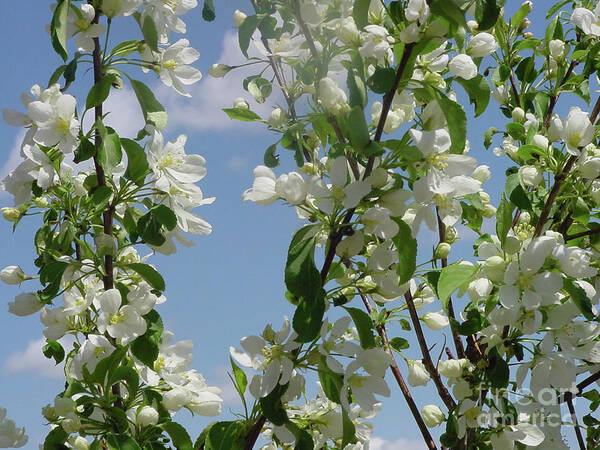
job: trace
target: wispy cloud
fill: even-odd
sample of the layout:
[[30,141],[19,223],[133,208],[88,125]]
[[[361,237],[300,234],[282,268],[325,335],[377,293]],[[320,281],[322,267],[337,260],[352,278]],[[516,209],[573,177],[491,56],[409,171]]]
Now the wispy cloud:
[[413,450],[421,450],[427,448],[423,441],[415,439],[410,439],[400,438],[394,441],[390,441],[377,437],[373,437],[370,441],[369,449],[374,450],[404,450],[408,449]]
[[42,352],[42,347],[46,344],[45,339],[41,338],[36,340],[30,341],[26,348],[18,350],[9,355],[5,362],[4,367],[5,371],[9,373],[31,373],[43,377],[57,379],[64,377],[62,365],[55,365],[54,360],[47,359]]
[[[236,129],[242,129],[246,132],[251,130],[262,131],[261,127],[230,119],[221,109],[232,107],[233,100],[238,97],[244,97],[251,106],[251,109],[266,118],[274,106],[282,101],[282,97],[274,86],[272,96],[262,105],[256,104],[251,95],[243,89],[242,84],[245,78],[256,73],[259,66],[250,66],[232,70],[223,78],[215,79],[206,74],[202,80],[188,89],[193,98],[182,97],[169,88],[162,86],[158,88],[158,96],[163,103],[169,115],[169,126],[174,126],[192,130],[202,131],[206,130],[221,131]],[[227,32],[222,43],[222,50],[218,62],[230,65],[237,65],[245,62],[240,52],[236,34],[232,32]]]

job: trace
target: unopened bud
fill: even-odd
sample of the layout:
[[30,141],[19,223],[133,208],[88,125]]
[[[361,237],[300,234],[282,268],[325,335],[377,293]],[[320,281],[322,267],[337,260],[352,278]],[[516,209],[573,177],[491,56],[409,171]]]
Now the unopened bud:
[[89,443],[84,437],[80,436],[74,436],[69,439],[69,441],[70,445],[76,450],[89,450],[90,446]]
[[533,33],[529,32],[527,32],[523,33],[524,40],[525,39],[532,39],[534,37]]
[[485,191],[480,191],[479,194],[479,196],[483,204],[485,205],[489,203],[491,199],[488,193],[484,192]]
[[19,266],[6,266],[0,273],[0,277],[3,282],[7,284],[16,285],[30,278],[23,271]]
[[525,118],[525,112],[522,108],[518,107],[517,107],[513,109],[512,113],[512,117],[515,122],[522,122]]
[[422,408],[421,413],[426,426],[430,428],[435,427],[444,422],[445,418],[444,414],[438,406],[434,405],[427,405]]
[[239,97],[234,100],[233,105],[234,108],[245,109],[249,109],[249,105],[247,101],[244,99],[240,97]]
[[446,242],[442,242],[437,247],[434,255],[436,259],[446,259],[448,256],[451,250],[451,246],[450,244]]
[[36,197],[34,200],[35,205],[40,208],[44,208],[48,206],[49,202],[47,198],[45,197]]
[[158,411],[154,408],[150,406],[144,406],[139,412],[137,418],[138,423],[142,426],[155,425],[157,424],[159,419],[159,415]]
[[285,111],[280,108],[275,108],[271,113],[267,121],[268,125],[274,128],[279,128],[283,126],[287,121],[288,117]]
[[447,243],[451,244],[457,241],[459,236],[456,228],[452,226],[447,226],[446,228],[445,235],[445,239]]
[[215,78],[221,78],[225,76],[232,68],[233,67],[223,64],[213,64],[209,70],[208,71],[209,75],[210,75]]
[[496,215],[497,209],[497,208],[490,204],[486,204],[482,213],[483,216],[487,218],[490,218]]
[[233,14],[233,20],[237,27],[240,27],[243,23],[247,17],[247,15],[239,10],[235,10]]
[[4,207],[1,209],[4,219],[10,222],[15,222],[19,220],[21,216],[21,214],[19,210],[15,208],[9,207]]

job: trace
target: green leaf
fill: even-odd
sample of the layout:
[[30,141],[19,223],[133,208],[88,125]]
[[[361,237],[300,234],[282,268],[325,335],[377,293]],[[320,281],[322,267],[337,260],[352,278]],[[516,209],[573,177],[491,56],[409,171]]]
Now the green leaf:
[[531,10],[530,6],[525,1],[514,15],[511,20],[511,26],[514,28],[519,28],[523,20]]
[[254,15],[245,18],[243,22],[238,29],[238,40],[240,49],[245,57],[248,58],[248,54],[247,53],[251,38],[255,31],[259,23],[259,19]]
[[69,449],[64,444],[68,438],[67,434],[60,425],[49,432],[45,439],[43,446],[43,450],[58,450]]
[[280,426],[284,424],[288,421],[288,417],[286,411],[281,402],[281,397],[287,390],[288,384],[283,385],[277,384],[275,388],[265,397],[258,399],[263,413],[267,419],[275,425]]
[[67,65],[61,65],[54,71],[49,80],[47,85],[49,88],[52,84],[57,83],[60,77],[65,71],[67,67]]
[[130,41],[125,41],[118,44],[111,50],[110,55],[113,56],[125,56],[131,53],[139,50],[141,41],[139,40],[128,40]]
[[437,100],[446,118],[452,143],[449,152],[456,154],[462,154],[465,148],[466,140],[467,124],[466,115],[462,107],[457,103],[451,100],[442,93],[438,91],[436,91]]
[[185,428],[179,424],[175,422],[170,421],[160,425],[160,429],[161,428],[168,433],[170,437],[173,444],[177,450],[194,450],[191,438]]
[[264,163],[267,167],[272,168],[277,167],[280,163],[279,156],[275,153],[277,149],[277,142],[276,144],[270,145],[265,152],[263,159]]
[[265,101],[270,95],[272,91],[272,86],[271,82],[261,77],[258,77],[251,80],[248,84],[248,90],[252,95],[256,101],[260,104],[264,103]]
[[584,200],[580,197],[578,197],[575,204],[573,211],[573,219],[578,222],[584,225],[588,225],[590,218],[590,210],[588,206]]
[[390,346],[395,350],[400,353],[402,351],[400,350],[408,349],[409,347],[409,343],[406,339],[399,337],[395,337],[390,340]]
[[114,372],[111,377],[111,383],[114,384],[121,381],[125,381],[130,397],[134,397],[139,389],[139,376],[136,370],[129,366],[119,366]]
[[100,79],[96,84],[92,87],[87,96],[86,103],[86,109],[90,109],[100,105],[108,98],[112,84],[116,77],[114,74],[108,74]]
[[518,156],[520,156],[525,162],[535,159],[539,159],[540,156],[544,156],[547,152],[542,148],[532,144],[527,144],[522,146],[521,146],[517,152]]
[[373,334],[373,323],[369,315],[365,312],[357,308],[349,307],[343,307],[350,314],[356,326],[362,348],[367,349],[375,347],[375,338]]
[[296,339],[297,342],[312,342],[319,334],[322,324],[326,306],[324,298],[325,293],[323,289],[319,289],[321,290],[311,297],[300,297],[293,318],[293,327],[299,336]]
[[214,21],[215,17],[216,17],[214,3],[213,5],[213,0],[204,0],[204,3],[202,12],[202,16],[205,21],[210,22]]
[[140,336],[133,340],[130,346],[130,350],[134,356],[147,366],[153,370],[154,370],[154,365],[159,353],[159,349],[158,345],[154,342],[145,334]]
[[54,11],[50,26],[51,41],[54,49],[61,58],[65,61],[67,60],[68,56],[66,45],[67,36],[67,27],[68,13],[70,6],[70,0],[57,0],[57,5]]
[[165,111],[163,106],[159,103],[150,89],[142,82],[129,78],[143,113],[144,117],[146,123],[161,131],[166,127],[168,119],[167,113]]
[[459,77],[455,79],[465,90],[469,97],[470,103],[475,105],[475,117],[481,115],[486,109],[489,103],[490,97],[490,88],[487,79],[481,75],[477,75],[477,76],[469,80],[464,79]]
[[257,114],[249,109],[241,108],[224,108],[223,110],[231,119],[243,121],[262,121],[261,117]]
[[491,146],[492,142],[493,135],[497,133],[498,132],[497,128],[493,127],[491,127],[486,130],[483,135],[484,139],[484,145],[487,150]]
[[431,5],[431,12],[434,14],[439,15],[454,23],[463,28],[468,29],[465,18],[465,14],[463,10],[452,0],[435,0]]
[[375,72],[369,79],[367,83],[372,91],[378,94],[385,94],[393,88],[396,75],[396,71],[392,68],[388,68],[377,66]]
[[234,361],[232,357],[230,357],[230,361],[234,376],[235,381],[238,392],[242,395],[245,393],[247,385],[247,377],[245,373]]
[[356,431],[355,426],[353,422],[350,418],[346,410],[344,408],[342,411],[342,423],[343,427],[342,440],[342,447],[345,448],[349,444],[355,443],[358,441],[356,435]]
[[237,421],[224,421],[212,424],[206,436],[204,450],[240,450],[244,448],[242,439],[242,434],[245,430],[243,422]]
[[366,121],[363,110],[360,106],[354,106],[351,111],[348,118],[348,134],[349,140],[355,151],[359,154],[370,144],[370,137]]
[[564,0],[555,4],[555,5],[548,9],[545,19],[549,19],[553,15],[561,8],[572,1],[573,0]]
[[142,147],[134,140],[126,138],[122,138],[120,141],[122,147],[125,151],[127,155],[127,168],[124,175],[128,179],[134,182],[139,186],[143,185],[146,176],[149,170],[149,165],[147,159],[146,153]]
[[158,52],[158,33],[156,25],[151,15],[144,15],[141,30],[144,37],[145,42],[153,52]]
[[314,238],[315,226],[306,226],[297,231],[292,240],[289,247],[285,270],[285,283],[288,290],[295,296],[311,299],[321,290],[321,276],[315,265],[314,256],[315,243]]
[[171,209],[165,205],[160,204],[155,206],[150,210],[154,218],[163,226],[168,230],[171,231],[177,226],[177,217]]
[[132,437],[125,435],[108,435],[104,438],[109,450],[142,450],[137,443]]
[[528,57],[521,61],[515,70],[515,75],[516,73],[518,79],[523,82],[532,83],[536,79],[538,74],[535,68],[535,62],[533,57]]
[[591,321],[595,319],[595,315],[593,311],[592,303],[585,292],[580,286],[570,279],[565,279],[563,283],[563,287],[567,292],[572,300],[576,305],[586,319]]
[[483,0],[477,2],[475,17],[478,24],[478,31],[484,31],[494,27],[498,19],[501,10],[501,6],[499,5],[497,0]]
[[74,153],[74,162],[78,164],[91,158],[96,155],[96,150],[94,144],[88,139],[84,136],[80,136],[80,142]]
[[454,263],[442,269],[440,275],[437,286],[438,294],[443,308],[446,313],[448,313],[448,307],[449,299],[452,293],[472,278],[478,270],[478,266],[465,265],[458,263]]
[[508,176],[506,180],[505,190],[510,201],[520,209],[523,210],[531,210],[532,206],[526,192],[523,188],[520,183],[518,174],[515,173]]
[[325,356],[321,355],[319,362],[318,369],[319,380],[322,388],[328,399],[336,403],[341,404],[340,394],[343,384],[343,375],[335,372],[327,365]]
[[97,211],[103,211],[110,200],[112,193],[112,189],[108,186],[101,186],[95,190],[92,196],[92,204],[96,212]]
[[354,19],[355,23],[359,30],[365,27],[368,23],[368,16],[369,8],[372,0],[355,0],[354,3],[352,15]]
[[486,369],[485,374],[489,381],[491,387],[496,388],[504,388],[508,386],[509,376],[509,367],[506,361],[500,356],[495,348],[492,348],[488,354],[488,361],[489,365]]
[[416,269],[417,249],[417,241],[413,238],[411,229],[405,222],[398,218],[391,218],[399,225],[399,231],[396,236],[392,239],[397,249],[399,256],[399,260],[396,269],[396,271],[400,278],[398,282],[400,284],[405,283],[411,279]]
[[139,274],[146,282],[155,289],[161,291],[165,291],[165,283],[163,278],[154,268],[149,265],[141,263],[134,263],[130,264],[124,265],[124,267],[132,270]]
[[59,342],[53,340],[47,339],[46,344],[42,349],[44,356],[49,359],[52,358],[55,360],[56,364],[62,362],[65,356],[65,350]]
[[61,279],[64,272],[68,266],[68,263],[60,261],[55,261],[44,265],[39,272],[40,279],[40,283],[43,285],[48,284],[46,283],[60,282]]
[[514,206],[512,203],[508,202],[503,193],[502,199],[498,207],[496,215],[496,229],[497,235],[503,249],[506,239],[507,235],[509,231],[512,226],[513,217],[512,217]]
[[98,150],[97,157],[98,162],[105,171],[110,174],[113,170],[122,160],[122,151],[120,139],[117,133],[112,128],[103,126],[100,118],[97,124],[102,140],[101,146]]
[[507,132],[513,139],[518,140],[524,140],[526,136],[524,127],[521,123],[511,122],[506,125],[506,130]]

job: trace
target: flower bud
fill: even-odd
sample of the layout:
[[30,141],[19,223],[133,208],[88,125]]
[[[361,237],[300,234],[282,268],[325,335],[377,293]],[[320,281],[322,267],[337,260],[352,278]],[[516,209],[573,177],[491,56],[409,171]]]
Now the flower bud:
[[434,257],[437,259],[446,259],[449,254],[451,250],[451,246],[450,244],[446,242],[441,242],[437,247],[435,251]]
[[528,186],[534,187],[540,184],[543,180],[543,176],[538,169],[534,166],[523,166],[519,169],[518,174],[520,181],[523,185]]
[[566,50],[565,42],[559,39],[554,39],[549,42],[549,51],[551,57],[558,61],[562,60],[565,56]]
[[288,118],[286,112],[279,108],[275,108],[271,113],[267,121],[268,125],[274,128],[280,128],[286,123]]
[[533,138],[533,144],[544,149],[547,149],[549,145],[549,139],[544,136],[539,134],[535,134]]
[[489,203],[491,199],[488,193],[484,191],[480,191],[478,194],[483,204],[485,205]]
[[60,425],[64,430],[67,434],[72,434],[78,432],[81,427],[81,424],[79,420],[75,418],[67,418],[63,420],[62,420]]
[[76,450],[89,450],[90,446],[89,443],[84,437],[80,436],[74,436],[69,439],[69,444]]
[[525,39],[532,39],[534,37],[533,33],[529,32],[527,32],[523,33],[524,40]]
[[215,78],[221,78],[225,76],[232,68],[233,67],[223,64],[213,64],[209,70],[208,71],[209,75],[210,75]]
[[48,404],[42,408],[42,415],[48,422],[52,422],[59,418],[53,405],[49,404]]
[[467,23],[467,27],[469,28],[470,32],[474,32],[475,31],[479,28],[479,23],[474,20],[469,20]]
[[421,413],[422,417],[427,427],[431,428],[435,427],[444,422],[445,418],[444,414],[438,406],[434,405],[427,405],[422,408]]
[[35,205],[40,208],[44,208],[48,206],[49,202],[47,198],[45,197],[36,197],[34,200]]
[[241,26],[247,17],[247,15],[239,10],[235,10],[233,14],[233,20],[236,26],[239,27]]
[[449,62],[448,67],[453,76],[459,77],[464,79],[469,80],[477,76],[478,71],[477,67],[471,58],[471,57],[465,54],[460,54],[456,56]]
[[41,309],[42,305],[38,298],[35,294],[31,293],[23,293],[16,296],[13,302],[9,302],[8,305],[9,312],[15,315],[20,317],[24,317],[35,313]]
[[422,362],[418,360],[407,360],[409,374],[408,375],[408,383],[414,387],[419,386],[423,386],[427,385],[428,381],[430,380],[430,376],[427,370]]
[[459,237],[459,235],[457,229],[453,226],[447,226],[445,232],[445,239],[447,243],[451,244],[457,241]]
[[457,378],[462,376],[464,369],[471,368],[471,363],[467,359],[463,358],[461,359],[450,359],[445,361],[441,361],[438,366],[439,373],[448,378]]
[[372,171],[371,175],[369,175],[365,181],[369,182],[373,188],[380,188],[386,185],[388,181],[388,174],[386,170],[382,167],[378,167]]
[[517,225],[522,224],[529,224],[531,220],[531,216],[529,212],[527,211],[521,211],[519,215],[519,217],[517,221]]
[[498,47],[498,44],[494,36],[486,32],[482,32],[472,37],[467,46],[466,50],[467,54],[473,57],[483,57],[488,55],[496,51]]
[[234,100],[233,105],[234,108],[245,109],[249,109],[249,105],[247,101],[244,99],[240,97],[239,97]]
[[360,44],[360,33],[358,29],[352,16],[349,16],[342,20],[338,26],[337,32],[337,36],[340,41],[346,45],[349,46]]
[[503,281],[504,277],[504,273],[506,264],[505,260],[499,256],[493,256],[486,259],[483,266],[486,273],[489,279],[493,281]]
[[107,17],[112,18],[119,14],[121,10],[122,6],[122,0],[103,0],[102,5],[102,11]]
[[525,118],[525,112],[522,108],[518,107],[517,107],[513,109],[512,114],[512,119],[516,122],[523,122]]
[[138,423],[142,426],[155,425],[158,423],[159,417],[158,411],[154,408],[150,406],[145,406],[138,412],[137,419]]
[[471,176],[476,180],[481,182],[482,183],[486,182],[491,176],[491,173],[489,169],[489,166],[485,165],[481,165],[477,167],[476,167]]
[[482,213],[483,217],[488,218],[490,218],[496,215],[497,209],[497,208],[490,204],[485,204]]
[[19,266],[6,266],[0,273],[0,277],[3,282],[7,284],[16,285],[21,283],[21,282],[30,278],[23,271]]
[[449,318],[440,312],[428,312],[421,316],[421,320],[431,329],[437,331],[442,329],[449,325]]
[[10,222],[15,222],[19,220],[21,216],[21,214],[19,210],[15,208],[9,207],[3,207],[1,209],[4,219]]

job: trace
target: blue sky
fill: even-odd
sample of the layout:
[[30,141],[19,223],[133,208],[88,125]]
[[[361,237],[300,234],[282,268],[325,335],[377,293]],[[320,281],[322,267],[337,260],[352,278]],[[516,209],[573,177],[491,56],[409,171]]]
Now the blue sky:
[[[205,375],[209,383],[223,388],[225,399],[223,421],[231,417],[229,411],[241,411],[241,406],[234,396],[225,373],[229,359],[228,348],[245,335],[259,333],[267,322],[279,327],[283,316],[294,313],[284,297],[283,264],[291,235],[301,225],[293,209],[277,204],[266,208],[240,201],[241,193],[252,184],[252,169],[262,162],[264,149],[276,140],[262,126],[231,121],[219,108],[230,107],[234,97],[243,96],[250,102],[251,96],[241,89],[241,80],[252,72],[232,72],[225,79],[215,80],[208,76],[190,89],[192,99],[183,98],[163,88],[155,76],[132,70],[131,75],[158,89],[158,95],[169,113],[169,124],[165,132],[168,139],[174,139],[181,133],[188,134],[187,152],[202,154],[207,160],[208,174],[200,185],[206,196],[216,196],[216,202],[197,211],[214,226],[212,235],[195,239],[195,247],[182,249],[173,257],[152,257],[152,261],[163,274],[167,284],[167,303],[158,307],[167,328],[175,332],[175,339],[192,339],[195,344],[193,367]],[[61,390],[61,376],[41,354],[41,325],[37,316],[18,318],[8,314],[6,304],[29,287],[26,283],[22,288],[0,285],[0,377],[0,406],[8,408],[10,417],[26,427],[32,441],[25,448],[35,448],[47,431],[39,410]],[[4,39],[4,56],[0,71],[0,107],[21,109],[19,95],[36,83],[45,84],[60,60],[52,50],[43,26],[50,20],[49,1],[30,0],[0,5],[0,24]],[[214,23],[202,22],[200,7],[183,17],[189,27],[185,37],[202,55],[196,65],[204,74],[215,61],[232,64],[244,61],[236,45],[236,31],[231,19],[233,9],[249,10],[247,0],[216,1],[217,19]],[[376,420],[373,447],[379,449],[418,448],[419,433],[405,407],[402,395],[389,377],[393,397],[384,403],[382,412]],[[17,264],[34,275],[32,238],[38,222],[32,218],[22,222],[13,235],[10,224],[0,221],[3,249],[0,253],[0,267]],[[494,108],[493,100],[490,111],[468,125],[472,155],[501,175],[506,164],[482,147],[481,134],[491,125],[498,126],[506,120]],[[133,92],[126,88],[110,97],[107,108],[120,120],[113,125],[122,135],[133,136],[143,124]],[[0,174],[3,178],[18,162],[19,131],[0,121]],[[70,92],[82,103],[91,82],[91,72],[80,68],[76,84]],[[178,420],[185,424],[195,439],[208,420],[178,413]],[[434,386],[413,389],[420,406],[436,402]],[[127,28],[135,26],[132,19],[121,20],[112,41],[135,38]],[[275,94],[263,106],[251,108],[265,116],[282,98]],[[501,186],[491,181],[486,188],[497,202]],[[292,170],[291,153],[282,153],[283,170]],[[509,11],[518,8],[521,2],[508,0]],[[9,198],[4,194],[0,198],[1,207],[8,205]],[[428,249],[433,241],[425,236],[423,248]],[[406,356],[418,358],[415,345]],[[443,340],[438,339],[435,354],[442,348]],[[472,106],[465,103],[467,114],[472,114]],[[39,287],[32,282],[31,291]]]

